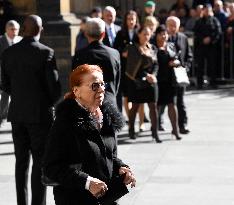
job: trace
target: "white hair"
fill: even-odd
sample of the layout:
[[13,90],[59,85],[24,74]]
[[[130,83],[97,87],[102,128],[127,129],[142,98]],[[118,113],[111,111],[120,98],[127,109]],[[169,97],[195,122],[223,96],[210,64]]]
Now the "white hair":
[[19,23],[17,21],[13,20],[9,20],[6,24],[5,28],[6,26],[6,30],[8,28],[14,27],[15,29],[19,29],[20,27]]
[[180,19],[178,17],[174,16],[170,16],[166,19],[166,23],[170,21],[172,21],[176,23],[177,27],[180,27]]
[[86,35],[88,35],[90,37],[97,39],[99,39],[102,33],[105,32],[105,23],[102,19],[98,18],[92,18],[88,19],[85,25],[85,31]]
[[110,6],[106,6],[104,9],[104,13],[106,11],[110,12],[114,15],[116,15],[116,9],[115,11],[114,7]]
[[220,0],[217,0],[214,2],[220,6],[223,6],[223,2]]

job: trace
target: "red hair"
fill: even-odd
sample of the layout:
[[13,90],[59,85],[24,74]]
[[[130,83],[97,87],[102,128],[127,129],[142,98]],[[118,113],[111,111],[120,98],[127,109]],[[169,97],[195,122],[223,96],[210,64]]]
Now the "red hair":
[[66,93],[64,97],[66,99],[68,98],[75,99],[75,95],[74,95],[73,91],[72,91],[75,86],[79,86],[81,85],[83,81],[83,77],[88,74],[91,74],[96,71],[99,72],[103,73],[101,69],[98,65],[94,65],[85,64],[81,65],[76,68],[70,73],[69,80],[70,92]]

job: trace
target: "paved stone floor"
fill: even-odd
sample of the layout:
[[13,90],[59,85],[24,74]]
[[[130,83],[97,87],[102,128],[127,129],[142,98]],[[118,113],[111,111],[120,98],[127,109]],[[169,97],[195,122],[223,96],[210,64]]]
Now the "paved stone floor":
[[[129,164],[134,171],[137,179],[137,187],[130,190],[129,194],[121,199],[119,203],[122,205],[234,205],[234,89],[221,89],[223,90],[190,91],[186,93],[186,102],[188,109],[190,134],[186,135],[182,135],[183,139],[181,142],[171,138],[171,128],[166,114],[164,115],[166,132],[160,132],[160,137],[164,142],[161,144],[157,144],[152,141],[149,131],[141,133],[135,141],[129,140],[126,135],[127,127],[120,133],[119,142],[119,157]],[[9,124],[5,123],[0,130],[0,205],[16,205],[14,178],[14,161],[13,148]],[[54,204],[51,188],[48,191],[48,205]],[[150,128],[148,123],[145,128]]]

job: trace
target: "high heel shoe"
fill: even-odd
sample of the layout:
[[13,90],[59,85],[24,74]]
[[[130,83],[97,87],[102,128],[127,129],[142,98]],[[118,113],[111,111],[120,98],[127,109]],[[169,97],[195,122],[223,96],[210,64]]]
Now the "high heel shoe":
[[174,135],[176,139],[176,140],[180,140],[183,139],[179,136],[178,132],[173,131],[171,132],[172,136],[172,139]]
[[154,141],[155,139],[156,143],[162,143],[162,142],[159,138],[157,132],[158,131],[156,131],[152,129],[151,128],[152,133],[152,137]]
[[145,127],[144,123],[140,125],[139,132],[141,132],[145,131]]
[[135,140],[136,139],[136,135],[134,130],[130,129],[129,132],[129,138]]

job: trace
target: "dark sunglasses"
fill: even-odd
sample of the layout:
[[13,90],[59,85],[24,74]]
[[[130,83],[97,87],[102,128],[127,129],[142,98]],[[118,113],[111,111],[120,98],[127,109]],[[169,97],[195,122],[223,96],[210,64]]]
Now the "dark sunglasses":
[[91,87],[93,91],[96,91],[101,87],[105,89],[105,83],[101,82],[103,83],[93,82],[95,83],[92,83]]

